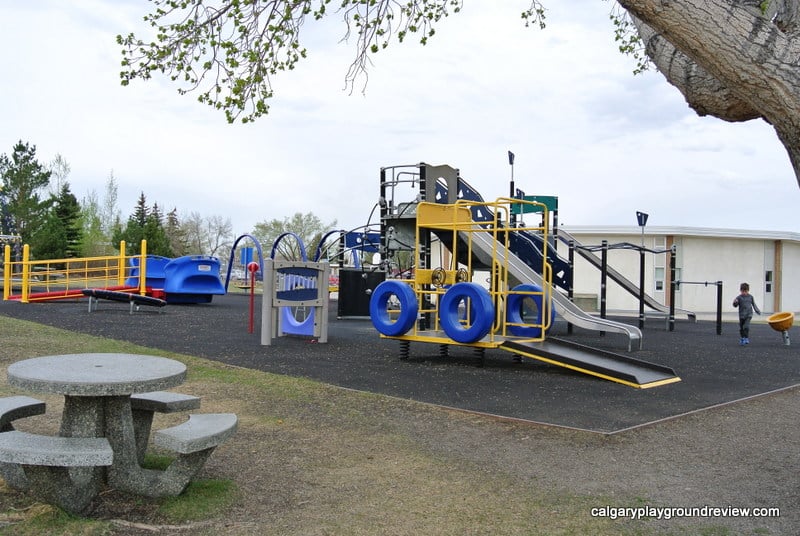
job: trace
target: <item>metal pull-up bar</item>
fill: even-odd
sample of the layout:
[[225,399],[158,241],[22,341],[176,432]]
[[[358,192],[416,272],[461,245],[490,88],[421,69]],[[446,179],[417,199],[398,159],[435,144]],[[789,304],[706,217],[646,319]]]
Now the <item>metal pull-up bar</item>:
[[702,282],[696,281],[677,281],[673,279],[671,282],[670,291],[669,331],[674,331],[675,305],[675,291],[682,285],[702,285],[706,286],[713,285],[717,286],[716,321],[716,331],[717,335],[722,335],[722,301],[723,281],[717,281],[712,282],[706,281]]

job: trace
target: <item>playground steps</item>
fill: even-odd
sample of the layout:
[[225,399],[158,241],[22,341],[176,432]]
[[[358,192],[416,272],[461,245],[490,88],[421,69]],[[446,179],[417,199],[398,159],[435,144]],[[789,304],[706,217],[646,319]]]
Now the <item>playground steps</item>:
[[502,343],[499,348],[514,353],[552,364],[626,385],[632,387],[646,389],[680,381],[674,370],[668,367],[640,360],[624,355],[614,353],[554,338],[549,338],[541,342],[520,342],[509,340]]

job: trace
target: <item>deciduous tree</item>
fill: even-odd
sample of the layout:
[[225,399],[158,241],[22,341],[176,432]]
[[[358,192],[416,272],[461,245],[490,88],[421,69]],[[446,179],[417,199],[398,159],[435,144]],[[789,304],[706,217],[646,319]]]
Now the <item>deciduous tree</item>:
[[183,218],[180,228],[185,241],[186,254],[194,254],[216,256],[226,260],[233,241],[233,227],[230,219],[219,215],[203,216],[197,212],[192,212]]
[[[266,256],[275,243],[277,239],[286,233],[293,233],[299,237],[306,251],[308,257],[312,256],[324,232],[336,227],[336,220],[326,225],[313,213],[302,214],[298,212],[291,217],[286,217],[282,220],[274,219],[256,224],[252,234],[259,240]],[[294,237],[288,236],[277,244],[275,257],[287,260],[302,260],[300,244]]]

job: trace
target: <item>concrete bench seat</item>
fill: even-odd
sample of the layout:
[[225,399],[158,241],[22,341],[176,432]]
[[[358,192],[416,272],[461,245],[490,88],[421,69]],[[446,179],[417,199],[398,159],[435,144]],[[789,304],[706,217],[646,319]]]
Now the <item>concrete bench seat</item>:
[[131,395],[131,406],[133,410],[145,411],[163,413],[172,413],[196,409],[200,407],[201,399],[196,396],[166,391],[155,391],[157,392],[141,393]]
[[44,414],[46,410],[46,406],[44,402],[34,398],[26,396],[11,396],[9,397],[0,398],[0,432],[4,432],[14,430],[12,422],[18,419]]
[[134,433],[137,450],[137,457],[139,464],[143,463],[155,413],[163,413],[167,414],[192,410],[200,408],[201,399],[196,396],[165,391],[157,391],[145,393],[133,394],[130,399],[134,426]]
[[156,432],[155,437],[155,443],[159,446],[183,454],[187,454],[215,448],[234,434],[237,428],[238,419],[235,414],[226,413],[222,414],[193,414],[189,416],[189,420],[179,425]]
[[[0,398],[0,432],[7,432],[15,430],[13,423],[16,420],[32,416],[45,414],[46,406],[44,402],[34,398],[26,396],[10,396],[8,397]],[[19,464],[0,462],[0,474],[9,486],[16,489],[24,490],[28,489],[28,482],[24,472]]]
[[113,450],[106,438],[94,438],[46,436],[11,430],[0,434],[0,460],[9,466],[16,467],[24,473],[24,489],[33,493],[45,501],[58,506],[70,512],[79,513],[85,510],[99,491],[102,479],[102,468],[112,464],[114,456]]
[[106,438],[89,438],[50,436],[40,435],[17,431],[0,432],[0,461],[24,465],[67,467],[84,467],[107,466],[113,462],[113,450]]

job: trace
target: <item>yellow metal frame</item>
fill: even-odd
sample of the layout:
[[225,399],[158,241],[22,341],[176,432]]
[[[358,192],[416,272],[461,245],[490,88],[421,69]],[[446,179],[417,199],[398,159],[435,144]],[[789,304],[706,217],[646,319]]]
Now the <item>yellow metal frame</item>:
[[[22,261],[11,261],[11,245],[5,245],[4,252],[3,300],[18,300],[25,303],[82,296],[80,290],[88,288],[96,288],[123,287],[132,270],[129,262],[131,258],[139,258],[139,281],[136,292],[145,296],[147,244],[143,239],[139,255],[126,255],[126,241],[120,241],[120,253],[112,256],[39,260],[31,260],[29,244],[23,245]],[[31,293],[33,287],[43,290]],[[18,288],[20,293],[13,293]]]
[[[404,335],[383,337],[404,340],[486,348],[497,348],[505,341],[510,339],[527,342],[538,342],[544,340],[546,331],[550,326],[552,299],[552,268],[547,261],[548,227],[548,210],[543,203],[510,198],[499,198],[493,202],[478,202],[461,200],[454,204],[446,204],[422,202],[417,205],[415,256],[421,259],[421,236],[427,229],[452,233],[452,249],[448,266],[429,268],[417,268],[414,272],[414,278],[406,281],[413,287],[416,296],[420,314],[430,314],[433,318],[432,329],[420,329],[418,322]],[[481,340],[473,343],[460,343],[449,338],[440,327],[438,305],[448,287],[458,282],[471,280],[473,252],[473,238],[478,233],[491,235],[493,247],[488,290],[494,307],[495,317],[490,333]],[[544,245],[541,272],[544,276],[541,292],[512,291],[508,282],[511,250],[508,246],[497,248],[498,244],[508,244],[510,235],[524,231],[541,233]],[[510,294],[542,295],[542,323],[509,323],[506,318],[505,305]],[[541,226],[511,227],[511,208],[512,204],[530,205],[543,214]],[[541,336],[535,338],[512,336],[507,328],[512,325],[541,329]],[[486,222],[473,221],[472,209],[476,207],[482,207],[494,214],[493,220]],[[459,254],[463,252],[458,239],[461,232],[465,238],[467,266],[458,265]]]
[[[422,258],[420,248],[423,236],[429,229],[451,234],[452,250],[448,265],[439,267],[416,269],[414,278],[407,281],[414,291],[420,314],[432,316],[431,328],[422,330],[418,321],[404,335],[380,337],[410,341],[474,347],[488,349],[497,348],[530,358],[636,388],[646,389],[681,381],[676,376],[643,384],[547,357],[538,352],[535,344],[526,350],[524,345],[508,343],[538,343],[545,340],[550,323],[553,301],[552,268],[548,261],[548,209],[543,203],[509,198],[499,198],[493,202],[459,201],[453,205],[419,202],[417,209],[415,254],[418,260]],[[467,280],[473,272],[473,246],[478,232],[491,236],[491,261],[488,291],[492,301],[495,317],[489,333],[480,340],[472,343],[460,343],[450,338],[440,326],[438,305],[450,285]],[[511,290],[509,282],[511,257],[510,244],[511,234],[522,232],[539,233],[542,239],[542,291]],[[541,321],[509,323],[506,313],[509,298],[513,295],[541,297]],[[542,215],[542,226],[511,226],[511,206],[527,204]],[[492,221],[480,222],[472,220],[472,210],[480,206],[495,215]],[[539,337],[514,336],[510,328],[515,326],[538,329]],[[467,260],[466,266],[458,265],[459,257]],[[469,326],[471,319],[459,320]],[[466,310],[468,316],[472,308],[467,303]],[[530,212],[520,206],[520,213]]]

